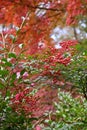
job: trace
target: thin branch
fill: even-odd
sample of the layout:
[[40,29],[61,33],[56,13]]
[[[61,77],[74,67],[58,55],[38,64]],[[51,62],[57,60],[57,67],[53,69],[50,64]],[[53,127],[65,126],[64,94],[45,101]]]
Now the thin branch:
[[49,8],[37,6],[27,6],[34,9],[38,9],[50,11],[55,11],[53,12],[58,11],[65,11],[65,9],[64,8],[60,10],[61,9],[55,8]]
[[74,35],[75,39],[81,44],[81,42],[79,38],[78,40],[78,36],[76,30],[76,29],[77,28],[73,27]]

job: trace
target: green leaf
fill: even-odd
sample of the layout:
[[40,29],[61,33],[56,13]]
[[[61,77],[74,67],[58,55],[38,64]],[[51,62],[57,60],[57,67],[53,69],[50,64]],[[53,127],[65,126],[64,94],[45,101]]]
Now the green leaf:
[[83,54],[84,52],[84,56],[85,54],[87,57],[87,50],[84,50]]
[[28,58],[30,60],[34,59],[33,58],[33,56],[29,55]]
[[17,30],[16,34],[17,36],[20,32],[20,28],[17,28],[19,29],[15,29]]
[[13,74],[12,74],[10,83],[12,84],[15,80],[16,78],[16,73],[15,73]]
[[13,43],[16,41],[16,37],[15,36],[11,34],[10,37],[11,38]]
[[9,53],[8,57],[9,55],[9,58],[16,58],[16,54],[14,53]]
[[0,59],[3,61],[1,62],[7,62],[7,59],[5,58]]
[[10,66],[11,68],[12,64],[10,62],[9,63],[5,57],[4,59],[3,57],[2,62],[4,62],[3,66]]
[[11,67],[13,65],[9,62],[6,62],[5,65]]
[[0,75],[3,76],[7,75],[9,73],[8,70],[0,70]]
[[15,36],[11,34],[10,37],[12,40],[13,38],[14,40]]
[[20,73],[22,76],[24,74],[26,70],[24,68]]
[[11,93],[10,95],[10,91],[9,89],[6,93],[6,97],[10,97]]
[[4,85],[1,83],[0,82],[0,87],[1,89],[4,88]]
[[74,47],[78,50],[81,50],[82,48],[83,47],[79,44],[78,44]]

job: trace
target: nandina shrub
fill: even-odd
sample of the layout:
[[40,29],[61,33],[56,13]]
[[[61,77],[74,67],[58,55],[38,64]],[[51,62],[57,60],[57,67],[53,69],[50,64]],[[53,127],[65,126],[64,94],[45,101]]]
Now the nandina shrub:
[[9,52],[9,49],[3,47],[2,54],[0,57],[0,98],[1,102],[0,106],[2,106],[0,110],[0,117],[1,115],[0,122],[0,129],[8,129],[21,130],[28,129],[26,128],[32,129],[32,121],[36,119],[33,114],[34,110],[35,112],[37,108],[37,104],[38,96],[37,98],[35,94],[36,88],[34,87],[38,85],[38,80],[39,80],[42,78],[37,74],[41,71],[38,69],[39,65],[38,60],[32,56],[31,56],[26,57],[22,52],[25,50],[21,50],[19,54],[15,52]]
[[65,41],[60,43],[61,47],[60,49],[52,48],[54,47],[49,47],[49,48],[45,53],[43,57],[43,65],[42,63],[44,70],[43,68],[43,72],[42,75],[47,78],[48,84],[51,86],[56,86],[54,87],[58,86],[56,87],[60,86],[64,86],[65,82],[64,78],[62,74],[63,68],[66,67],[64,68],[69,67],[67,66],[71,63],[71,59],[75,52],[75,47],[74,47],[77,43],[77,41],[73,40],[68,40],[70,41]]
[[[37,107],[37,100],[38,98],[34,92],[34,88],[37,89],[41,88],[42,86],[51,85],[51,79],[54,86],[55,84],[58,88],[58,85],[64,85],[64,81],[62,75],[61,76],[62,67],[60,70],[60,67],[65,66],[67,66],[70,62],[73,50],[70,46],[77,44],[77,42],[75,41],[67,41],[60,43],[62,48],[57,50],[57,49],[50,47],[46,52],[41,55],[39,53],[34,55],[35,56],[31,55],[27,56],[25,52],[25,49],[21,48],[18,48],[19,44],[17,46],[17,42],[15,45],[15,36],[13,37],[10,33],[12,40],[12,46],[8,43],[4,44],[2,44],[2,51],[1,49],[2,54],[0,57],[0,80],[1,80],[0,84],[1,104],[3,106],[0,113],[2,117],[1,120],[1,129],[8,129],[12,128],[17,129],[32,128],[32,124],[31,122],[34,118],[33,112],[36,111]],[[8,116],[8,114],[11,119],[13,120],[9,120]],[[3,105],[3,100],[5,103],[4,107]],[[16,118],[12,117],[16,114]],[[18,54],[16,52],[17,48],[18,49]],[[6,33],[5,36],[3,33],[3,37],[5,37]],[[16,34],[17,36],[18,38],[18,34]],[[4,39],[7,40],[9,39]]]
[[29,116],[31,113],[31,117],[33,113],[37,108],[36,106],[37,96],[36,98],[34,94],[34,97],[31,93],[30,95],[30,89],[28,88],[27,90],[27,88],[21,92],[17,93],[11,100],[11,106],[13,110],[14,110],[20,115],[22,112],[25,113],[26,116]]
[[[11,32],[7,31],[5,34],[3,31],[1,36],[0,34],[0,39],[2,43],[0,45],[1,45],[0,66],[0,107],[1,105],[0,112],[0,129],[3,130],[7,129],[6,130],[10,129],[13,130],[17,130],[32,129],[32,120],[34,120],[37,118],[34,118],[33,113],[36,109],[36,104],[38,97],[36,98],[35,94],[34,89],[35,84],[37,84],[37,77],[39,77],[35,74],[39,74],[39,70],[37,66],[38,64],[33,56],[30,56],[26,57],[26,55],[22,53],[25,52],[25,49],[19,46],[20,44],[19,45],[15,39],[18,37],[17,31],[13,36],[13,32]],[[31,75],[36,75],[36,77],[34,80]],[[35,80],[36,79],[36,82]]]
[[0,112],[0,128],[1,130],[5,129],[20,130],[28,128],[28,127],[32,129],[32,123],[31,123],[34,118],[32,117],[35,117],[31,114],[36,110],[36,104],[37,100],[34,94],[32,87],[32,85],[34,86],[33,80],[30,80],[29,75],[30,77],[29,69],[27,70],[28,67],[29,66],[28,63],[27,64],[28,66],[25,65],[24,66],[25,62],[23,62],[23,56],[21,62],[21,57],[19,62],[19,57],[17,58],[18,55],[14,54],[16,53],[7,53],[6,57],[2,56],[1,55],[0,68],[0,107],[1,105]]
[[[59,101],[57,104],[56,102],[54,103],[56,111],[54,112],[48,112],[48,115],[47,119],[48,117],[50,118],[45,120],[44,125],[41,125],[43,130],[51,130],[49,129],[58,130],[62,129],[65,130],[78,130],[76,129],[82,130],[80,129],[86,130],[87,126],[87,117],[86,119],[87,113],[87,102],[81,95],[79,96],[77,95],[76,99],[74,96],[73,98],[70,92],[66,92],[59,90],[58,91],[58,97]],[[46,114],[47,116],[47,113]]]
[[[60,49],[55,49],[54,47],[50,47],[41,54],[40,52],[33,55],[27,55],[26,52],[26,48],[19,42],[22,42],[18,40],[20,35],[19,35],[22,30],[22,26],[23,28],[25,24],[25,20],[23,22],[17,30],[15,28],[9,29],[6,31],[2,31],[1,36],[0,34],[0,39],[2,43],[1,46],[1,51],[2,55],[0,55],[0,81],[1,79],[0,86],[0,92],[2,101],[6,100],[5,101],[5,105],[6,104],[1,110],[1,116],[3,112],[2,112],[5,108],[6,114],[4,111],[5,119],[2,115],[2,119],[1,128],[5,127],[4,126],[3,124],[5,120],[7,124],[6,126],[5,124],[6,128],[13,127],[14,124],[16,119],[14,117],[13,122],[14,123],[8,125],[8,120],[7,116],[10,114],[12,117],[14,113],[15,114],[16,114],[18,118],[22,118],[23,123],[27,128],[27,125],[25,125],[26,120],[30,120],[29,125],[30,123],[32,127],[31,118],[32,117],[34,117],[33,113],[37,110],[37,100],[38,98],[35,92],[36,91],[40,89],[41,87],[51,85],[49,86],[56,87],[62,86],[66,83],[62,75],[62,69],[64,65],[65,67],[69,65],[71,61],[71,58],[75,49],[72,47],[77,44],[77,41],[71,41],[71,40],[63,42],[60,43],[61,47]],[[20,126],[20,129],[22,129],[22,126]],[[9,114],[8,112],[8,107],[9,108]],[[38,89],[36,90],[34,92],[34,89]],[[25,115],[22,117],[20,116]]]
[[[49,85],[53,87],[56,86],[56,87],[63,86],[65,82],[65,81],[61,73],[62,71],[63,66],[67,66],[70,64],[74,49],[72,48],[76,43],[77,45],[77,41],[67,41],[60,43],[61,47],[60,49],[55,49],[54,47],[50,47],[43,53],[42,54],[38,53],[34,55],[29,55],[27,56],[26,52],[26,48],[22,46],[24,45],[19,40],[19,34],[22,29],[22,25],[24,28],[24,20],[22,24],[18,30],[14,28],[10,30],[10,28],[7,32],[3,30],[0,36],[0,40],[2,41],[1,48],[0,52],[1,50],[2,55],[0,55],[0,81],[1,79],[0,85],[1,103],[2,107],[0,115],[2,116],[1,121],[1,129],[26,129],[31,127],[32,129],[32,124],[33,116],[34,118],[33,112],[37,110],[37,100],[38,98],[34,92],[34,88],[38,90],[39,89],[43,86]],[[16,115],[16,119],[12,116]],[[12,121],[8,119],[12,118]],[[4,102],[4,106],[3,106],[3,102]],[[9,116],[9,118],[8,118],[8,114]]]
[[[83,93],[83,95],[86,99],[87,101],[87,70],[86,72],[87,68],[87,55],[86,46],[85,48],[82,42],[81,46],[79,43],[76,47],[77,49],[77,53],[72,57],[72,61],[68,66],[63,68],[62,75],[64,75],[66,83],[67,81],[70,82],[71,82],[71,90],[76,89],[76,91],[79,91],[82,95]],[[83,49],[82,47],[83,45]]]
[[10,102],[8,97],[7,96],[4,100],[3,98],[0,94],[0,107],[1,105],[0,110],[0,129],[3,130],[10,130],[8,129],[15,130],[23,130],[29,128],[31,130],[32,130],[32,121],[37,119],[32,117],[31,118],[31,114],[28,114],[28,118],[26,115],[22,110],[21,113],[16,112],[9,104],[9,102]]

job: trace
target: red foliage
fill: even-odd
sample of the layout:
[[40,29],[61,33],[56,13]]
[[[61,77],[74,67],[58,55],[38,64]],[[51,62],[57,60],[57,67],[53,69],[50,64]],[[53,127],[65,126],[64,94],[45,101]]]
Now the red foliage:
[[87,0],[69,0],[68,3],[67,10],[68,14],[66,23],[69,25],[72,24],[76,24],[78,20],[78,16],[82,16],[86,15],[87,11],[86,4],[87,4]]
[[[24,43],[28,49],[28,53],[33,54],[37,51],[38,51],[38,43],[40,42],[47,41],[43,43],[46,44],[51,44],[52,41],[50,37],[49,36],[53,28],[58,25],[58,18],[60,22],[60,19],[64,17],[66,12],[67,14],[68,12],[67,19],[67,24],[72,24],[76,23],[77,19],[77,16],[82,15],[86,15],[87,9],[85,6],[86,6],[87,2],[87,0],[62,0],[58,1],[54,0],[55,1],[43,0],[36,0],[38,1],[32,0],[34,1],[28,0],[7,0],[1,0],[0,3],[0,23],[3,24],[12,24],[20,28],[20,26],[22,23],[24,19],[26,19],[25,22],[26,23],[22,29],[19,34],[19,37],[16,42],[19,44],[20,43]],[[72,8],[73,6],[73,10]],[[43,12],[45,13],[42,13]]]
[[23,112],[27,115],[28,114],[34,113],[32,112],[36,111],[37,107],[36,106],[37,99],[35,95],[33,96],[30,95],[30,89],[27,89],[23,90],[23,91],[16,94],[15,97],[14,96],[11,100],[12,104],[11,105],[14,110],[19,114],[19,113]]
[[54,88],[46,86],[45,87],[40,89],[37,93],[36,96],[37,94],[37,98],[39,95],[39,100],[38,100],[36,105],[37,107],[36,111],[33,112],[35,113],[33,113],[35,117],[39,117],[43,116],[45,112],[50,111],[54,111],[55,110],[54,107],[53,103],[57,101],[58,101],[57,95],[58,93],[58,89],[56,88]]
[[[85,4],[87,4],[87,0],[83,2],[80,0],[60,0],[59,2],[56,0],[51,1],[47,0],[17,0],[0,0],[0,21],[1,25],[2,23],[6,25],[12,24],[14,25],[13,29],[9,28],[6,30],[2,31],[2,37],[0,34],[0,40],[3,41],[3,36],[6,44],[5,48],[9,50],[8,52],[15,52],[19,54],[21,50],[18,45],[22,43],[25,45],[26,53],[29,54],[35,54],[35,52],[39,51],[40,53],[43,48],[44,48],[42,44],[38,46],[39,41],[43,43],[45,47],[51,45],[52,41],[49,35],[50,35],[53,28],[58,25],[58,19],[61,19],[66,12],[68,13],[67,20],[67,24],[72,24],[76,22],[75,16],[76,17],[81,14],[81,15],[85,15],[87,11],[85,7]],[[73,50],[72,46],[76,45],[78,43],[75,41],[65,41],[60,43],[61,47],[60,49],[56,49],[52,47],[50,47],[48,51],[45,54],[46,58],[43,60],[42,58],[42,66],[34,63],[35,64],[31,67],[37,66],[37,68],[42,67],[42,73],[38,75],[45,76],[49,77],[46,81],[50,86],[55,84],[58,85],[64,85],[64,79],[62,78],[60,65],[64,65],[66,66],[70,63]],[[49,110],[53,109],[52,105],[42,106],[43,108],[38,107],[38,109],[36,104],[41,105],[39,104],[43,101],[39,100],[37,104],[37,99],[38,95],[46,98],[45,102],[46,101],[48,100],[51,105],[51,99],[50,102],[45,95],[45,94],[49,97],[48,98],[50,99],[50,95],[54,94],[49,92],[49,96],[48,93],[49,89],[48,91],[42,90],[38,91],[37,95],[33,96],[30,95],[30,89],[25,89],[26,84],[20,83],[20,85],[18,81],[14,81],[14,85],[15,87],[11,89],[11,93],[13,92],[17,94],[11,99],[11,105],[13,109],[19,113],[23,111],[27,114],[33,112],[37,111],[39,110],[42,114],[44,110]],[[10,74],[15,74],[19,75],[23,68],[21,66],[19,62],[15,68],[11,70]],[[22,76],[21,78],[24,79],[27,77],[32,79],[37,77],[39,76],[35,75],[28,77],[28,73],[26,71]],[[12,58],[10,62],[14,64],[15,64],[16,60],[16,59]],[[40,11],[41,11],[46,13],[40,15]],[[32,87],[35,85],[32,81],[31,86]],[[11,34],[13,34],[13,39],[11,38]],[[60,67],[56,69],[57,64]],[[16,37],[15,42],[13,42],[13,41]],[[43,93],[44,93],[43,91],[45,91],[44,95]],[[0,47],[1,45],[3,49],[3,47],[1,44]],[[10,70],[9,67],[8,70]],[[41,6],[39,5],[42,4]],[[67,12],[66,10],[67,7]],[[22,61],[25,62],[27,61]]]
[[[38,51],[38,43],[40,42],[47,41],[43,43],[47,45],[47,46],[52,43],[50,36],[49,38],[49,33],[50,35],[52,29],[53,29],[55,25],[54,21],[57,22],[53,19],[55,19],[61,15],[62,15],[65,9],[65,5],[64,0],[62,0],[59,2],[55,0],[54,1],[44,0],[36,0],[38,1],[32,0],[34,1],[28,0],[23,0],[25,1],[17,0],[5,0],[7,1],[1,0],[0,3],[0,23],[3,24],[7,25],[12,24],[20,28],[20,26],[25,18],[25,23],[26,23],[23,27],[19,34],[19,37],[17,37],[16,42],[17,44],[22,43],[24,43],[26,47],[28,55],[29,53],[32,54],[33,54]],[[42,13],[43,11],[44,13],[44,14]],[[41,49],[40,47],[39,50]]]
[[[48,56],[45,60],[44,62],[45,62],[44,66],[44,70],[43,74],[47,75],[48,73],[50,76],[54,75],[55,76],[59,74],[60,76],[60,72],[58,69],[58,71],[54,73],[52,72],[51,74],[51,71],[55,69],[56,64],[59,64],[57,63],[61,64],[65,65],[65,66],[69,64],[70,63],[73,50],[72,46],[76,45],[77,43],[77,41],[72,40],[74,41],[69,40],[71,41],[65,41],[60,43],[61,47],[60,49],[56,49],[52,47],[50,47],[50,50],[48,52]],[[68,54],[67,55],[67,56],[64,55]]]

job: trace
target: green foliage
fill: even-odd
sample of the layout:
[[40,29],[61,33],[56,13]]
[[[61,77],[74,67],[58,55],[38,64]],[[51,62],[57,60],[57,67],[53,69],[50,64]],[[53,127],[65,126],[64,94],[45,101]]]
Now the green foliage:
[[82,49],[82,45],[79,44],[76,46],[77,52],[77,54],[76,54],[72,57],[71,62],[67,67],[63,67],[63,69],[62,73],[64,76],[66,81],[70,82],[72,83],[71,87],[72,85],[72,90],[74,88],[81,92],[82,93],[83,93],[85,98],[87,99],[87,51],[85,47],[85,44],[82,44],[84,45]]
[[32,122],[31,124],[32,120],[36,120],[33,118],[28,118],[30,117],[24,118],[26,117],[24,113],[20,113],[20,114],[16,112],[13,110],[12,109],[9,105],[9,97],[7,96],[8,97],[4,97],[4,100],[1,95],[0,93],[0,130],[22,130],[27,129],[32,130]]
[[[0,41],[2,45],[1,48],[2,55],[0,55],[0,130],[31,130],[33,129],[33,125],[32,120],[36,120],[32,115],[33,108],[31,109],[32,104],[36,103],[34,99],[31,98],[37,93],[37,92],[40,87],[49,85],[54,87],[58,86],[57,87],[61,86],[61,82],[57,82],[61,80],[63,85],[65,81],[70,81],[75,88],[79,88],[84,94],[84,96],[87,100],[87,53],[86,48],[85,50],[86,44],[86,40],[83,41],[83,44],[85,44],[84,48],[82,48],[82,45],[77,45],[76,49],[78,50],[78,54],[71,58],[72,62],[70,64],[70,59],[73,51],[68,52],[67,50],[72,50],[71,47],[69,48],[70,45],[77,44],[70,41],[64,42],[60,45],[62,45],[62,49],[58,52],[58,50],[54,48],[50,48],[49,51],[43,54],[31,55],[27,56],[23,52],[27,51],[24,47],[24,43],[28,43],[25,41],[29,41],[32,45],[33,41],[32,43],[34,36],[37,40],[38,39],[37,35],[29,35],[33,33],[31,32],[27,35],[29,39],[25,38],[27,40],[22,40],[24,36],[21,35],[25,33],[25,31],[21,30],[24,26],[26,22],[25,21],[27,18],[28,14],[27,13],[26,18],[22,17],[23,21],[20,27],[16,29],[16,33],[14,29],[13,28],[13,33],[9,35],[9,33],[5,34],[2,32]],[[81,99],[75,99],[68,93],[63,92],[59,91],[58,95],[59,99],[59,103],[55,103],[56,111],[53,113],[49,115],[49,119],[44,122],[49,126],[44,128],[42,129],[44,130],[76,130],[81,129],[86,130],[87,126],[87,103],[85,99],[81,97]],[[63,80],[62,73],[65,78],[65,80]],[[26,91],[30,89],[33,88],[32,91]],[[32,49],[31,45],[29,49],[33,50]],[[30,101],[33,103],[29,104],[29,102]],[[34,44],[35,42],[39,42],[34,40]],[[38,49],[33,47],[33,49]],[[54,115],[54,120],[52,119],[53,117]],[[36,109],[35,107],[34,112]],[[39,38],[42,39],[44,38]]]
[[[23,68],[22,66],[21,69],[20,68],[20,63],[18,62],[13,62],[11,66],[9,65],[11,64],[6,64],[11,62],[9,61],[8,63],[7,60],[8,58],[3,58],[1,59],[0,70],[0,130],[30,130],[34,129],[31,127],[33,127],[32,122],[34,120],[36,120],[36,118],[33,118],[30,112],[26,117],[26,113],[24,113],[24,111],[20,113],[13,109],[11,105],[12,105],[12,103],[11,98],[15,97],[15,94],[19,93],[20,89],[20,84],[23,89],[32,87],[30,86],[32,82],[29,78],[29,76],[27,75],[28,76],[23,77],[23,75],[24,75],[26,71],[29,75],[29,66],[27,61],[25,66],[25,62],[24,65],[22,63]],[[13,53],[11,53],[8,55],[9,59],[15,58],[15,59],[19,61],[19,57],[18,59],[16,59],[17,56]],[[17,72],[19,72],[20,71],[20,76],[21,77],[17,78]],[[34,89],[30,94],[34,96]],[[17,67],[19,68],[20,70],[18,70]],[[14,91],[12,90],[13,88],[14,90]],[[17,92],[16,90],[17,87]],[[32,68],[33,70],[33,67]],[[13,71],[14,70],[16,71]]]
[[17,57],[15,53],[9,53],[8,57],[11,58],[16,58]]
[[[16,53],[10,52],[9,54],[8,50],[3,54],[5,55],[1,55],[0,60],[0,130],[31,130],[33,129],[33,125],[32,121],[37,119],[31,115],[32,113],[33,112],[26,114],[22,109],[21,112],[16,111],[14,108],[15,107],[20,107],[21,110],[20,103],[19,106],[17,106],[17,104],[14,105],[12,99],[15,98],[15,95],[24,90],[28,88],[28,89],[31,88],[31,85],[33,81],[34,80],[30,79],[32,72],[37,71],[38,74],[38,69],[32,66],[35,64],[36,60],[35,61],[34,57],[31,57],[31,60],[26,57],[24,54],[24,56],[20,53],[18,56]],[[26,94],[33,97],[35,94],[35,90],[33,89],[30,93]],[[21,89],[22,87],[22,91]],[[29,101],[28,102],[29,104]],[[33,105],[33,102],[32,103]],[[25,105],[26,107],[26,104]]]
[[[58,93],[58,97],[59,101],[58,103],[55,103],[56,110],[55,112],[50,114],[50,119],[45,121],[45,122],[47,126],[48,127],[44,127],[43,130],[86,130],[87,128],[87,100],[86,102],[85,98],[82,97],[78,98],[73,98],[69,92],[60,91],[59,89]],[[55,117],[54,120],[51,118]]]

